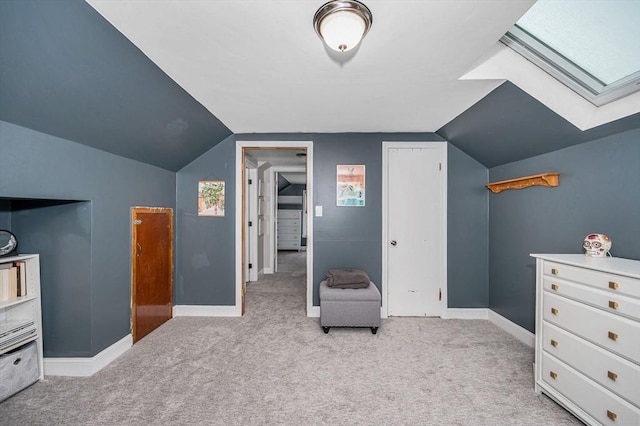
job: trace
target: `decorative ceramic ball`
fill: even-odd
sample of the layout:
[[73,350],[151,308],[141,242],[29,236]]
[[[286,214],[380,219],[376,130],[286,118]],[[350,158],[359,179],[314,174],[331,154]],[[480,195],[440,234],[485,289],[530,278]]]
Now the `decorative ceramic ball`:
[[607,235],[603,234],[590,234],[585,237],[583,244],[583,248],[585,249],[585,256],[591,257],[602,258],[607,257],[612,246],[611,239]]

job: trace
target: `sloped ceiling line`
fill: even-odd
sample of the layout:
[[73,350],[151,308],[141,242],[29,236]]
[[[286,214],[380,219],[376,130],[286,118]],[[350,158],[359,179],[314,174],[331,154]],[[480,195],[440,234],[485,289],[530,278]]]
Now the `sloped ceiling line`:
[[[366,0],[374,15],[374,26],[351,61],[340,65],[329,59],[311,25],[312,15],[323,2],[190,1],[90,1],[4,0],[0,2],[0,119],[175,172],[233,133],[436,132],[488,167],[511,162],[639,126],[638,113],[583,131],[522,90],[525,84],[502,83],[509,75],[492,73],[496,60],[518,62],[506,51],[494,54],[499,39],[530,6],[534,0],[479,2],[458,1],[438,2]],[[439,16],[428,25],[424,25],[424,16]],[[546,95],[555,96],[555,88]]]

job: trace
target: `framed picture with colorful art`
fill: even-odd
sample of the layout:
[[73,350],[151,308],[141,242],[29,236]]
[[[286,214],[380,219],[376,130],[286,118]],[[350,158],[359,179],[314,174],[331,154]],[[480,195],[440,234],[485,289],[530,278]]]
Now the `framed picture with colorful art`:
[[365,165],[337,165],[337,206],[365,206]]

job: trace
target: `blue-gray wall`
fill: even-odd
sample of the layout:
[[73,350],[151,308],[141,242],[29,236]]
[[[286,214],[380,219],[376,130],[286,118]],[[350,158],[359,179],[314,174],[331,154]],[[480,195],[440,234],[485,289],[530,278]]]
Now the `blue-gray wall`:
[[180,86],[89,4],[81,0],[1,0],[0,8],[0,120],[80,143],[128,158],[176,171],[231,134],[230,130]]
[[[0,198],[11,199],[83,200],[91,203],[90,280],[70,284],[55,283],[62,291],[55,300],[42,299],[43,309],[49,321],[43,324],[44,338],[46,342],[55,337],[57,343],[45,348],[45,356],[85,357],[92,356],[130,333],[130,302],[131,237],[130,212],[132,206],[154,206],[175,208],[175,173],[160,168],[124,158],[5,122],[0,121]],[[40,244],[34,241],[29,249],[42,250],[52,235],[40,235]],[[43,289],[56,279],[56,274],[42,273],[41,280]],[[88,303],[77,303],[77,295],[88,291]],[[41,265],[43,271],[67,266],[45,264]],[[55,334],[63,326],[70,326],[60,338]],[[87,215],[83,214],[77,219],[82,223]],[[65,311],[64,316],[50,314]],[[69,325],[69,317],[76,319]],[[61,351],[51,352],[56,347]],[[85,332],[88,325],[90,333]]]
[[[319,305],[318,287],[330,268],[358,268],[366,271],[374,283],[381,289],[382,283],[382,207],[381,203],[382,183],[382,142],[384,138],[378,134],[319,134],[314,136],[313,195],[312,206],[323,205],[323,217],[313,217],[314,232],[313,237],[314,249],[314,290],[313,305]],[[336,207],[336,166],[341,164],[365,164],[365,207]]]
[[[91,351],[91,321],[78,321],[78,318],[91,318],[91,221],[92,213],[91,202],[75,202],[43,200],[13,200],[12,205],[12,231],[19,237],[20,253],[38,253],[40,257],[42,283],[41,290],[43,304],[42,319],[46,331],[43,335],[43,343],[48,357],[67,356],[72,349],[76,353],[87,353]],[[71,346],[67,335],[72,329],[75,345]]]
[[11,201],[9,200],[0,199],[0,229],[11,229]]
[[[236,140],[284,141],[289,140],[311,140],[314,144],[314,199],[310,203],[323,206],[323,217],[314,217],[314,305],[319,305],[318,286],[329,268],[346,267],[360,268],[366,270],[374,282],[380,287],[382,278],[382,141],[443,141],[438,135],[431,133],[421,133],[327,134],[236,134]],[[487,233],[487,198],[484,186],[487,181],[487,169],[454,147],[448,151],[453,156],[449,160],[449,177],[453,183],[448,192],[449,206],[455,216],[449,218],[448,238],[452,243],[448,251],[450,272],[448,288],[449,294],[449,307],[488,307],[488,277],[486,241]],[[336,207],[335,186],[336,168],[337,164],[366,164],[366,207]],[[469,236],[479,238],[486,245],[484,250],[469,250],[467,244]],[[466,269],[460,272],[459,264],[464,264]]]
[[489,304],[489,278],[488,263],[489,259],[488,222],[488,192],[484,185],[488,182],[488,169],[453,145],[448,144],[448,178],[447,239],[448,265],[447,270],[448,308],[486,308]]
[[529,253],[583,253],[582,242],[586,235],[594,232],[607,234],[613,241],[612,254],[617,257],[640,259],[640,142],[640,130],[633,130],[554,152],[490,169],[490,181],[497,181],[546,172],[556,171],[560,173],[559,186],[555,188],[533,187],[521,190],[510,190],[490,195],[490,230],[489,234],[490,268],[490,309],[530,331],[534,332],[535,306],[535,261]]
[[[0,223],[24,234],[24,242],[30,250],[58,255],[55,266],[43,256],[42,270],[45,346],[46,356],[91,357],[129,333],[130,309],[130,210],[132,206],[159,206],[176,208],[176,267],[175,304],[231,305],[235,304],[235,140],[312,140],[314,144],[314,205],[324,205],[324,217],[314,218],[314,305],[318,304],[317,287],[329,267],[353,267],[365,269],[379,286],[381,282],[381,235],[382,141],[432,141],[441,139],[435,134],[260,134],[230,136],[176,174],[5,122],[0,123]],[[640,129],[488,170],[492,181],[549,171],[561,172],[559,188],[531,188],[491,195],[486,189],[487,169],[454,146],[448,148],[448,304],[449,308],[488,307],[525,328],[533,331],[534,289],[533,252],[581,252],[581,240],[589,232],[604,232],[613,239],[613,253],[618,257],[640,258],[640,192]],[[366,207],[335,207],[335,172],[337,164],[366,164]],[[214,179],[226,181],[226,210],[224,218],[197,217],[197,181]],[[89,269],[82,268],[70,277],[64,268],[70,261],[82,258],[82,254],[66,256],[72,246],[88,255]],[[28,229],[29,221],[47,217],[53,222]],[[66,236],[56,247],[45,243]],[[47,204],[44,200],[65,200],[73,202]],[[592,170],[605,170],[598,176]]]
[[[235,140],[231,135],[177,173],[176,198],[176,279],[174,291],[174,305],[235,305],[235,181],[236,177]],[[201,180],[225,180],[225,217],[198,217],[197,210],[198,183]]]
[[[231,305],[235,304],[234,241],[234,193],[230,192],[235,175],[235,140],[285,141],[290,140],[311,140],[314,144],[314,198],[312,205],[323,205],[323,217],[314,217],[314,305],[319,305],[318,286],[329,268],[348,267],[364,269],[380,288],[382,279],[382,141],[442,141],[436,134],[377,134],[242,134],[227,139],[194,162],[177,173],[177,273],[176,304]],[[449,257],[449,307],[488,307],[487,202],[486,191],[487,169],[455,147],[450,147],[448,200],[450,212],[448,221]],[[338,164],[366,164],[366,207],[336,207],[335,194],[336,168]],[[198,218],[196,210],[197,181],[206,178],[227,179],[227,204],[225,218]],[[476,241],[475,245],[469,246],[469,241]]]
[[[284,182],[284,185],[279,189],[278,196],[297,196],[302,197],[306,188],[306,184],[289,184],[288,181],[279,174],[279,188],[280,186],[280,182]],[[301,210],[303,207],[303,203],[286,203],[278,202],[278,209],[287,210]]]

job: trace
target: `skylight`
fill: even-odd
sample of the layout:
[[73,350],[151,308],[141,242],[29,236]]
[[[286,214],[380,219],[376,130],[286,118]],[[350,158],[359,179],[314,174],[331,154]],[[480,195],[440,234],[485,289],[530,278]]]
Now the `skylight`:
[[636,0],[538,0],[504,37],[502,41],[596,105],[602,105],[640,90],[640,1]]

